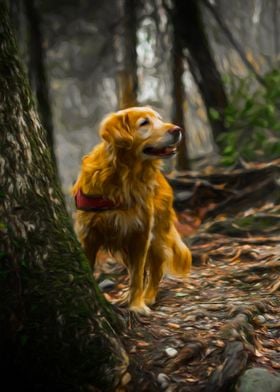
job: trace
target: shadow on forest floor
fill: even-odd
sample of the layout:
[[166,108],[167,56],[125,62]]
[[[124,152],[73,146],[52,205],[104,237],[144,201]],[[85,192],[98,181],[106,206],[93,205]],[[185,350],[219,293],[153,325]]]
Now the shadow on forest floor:
[[[272,372],[279,372],[280,366],[280,219],[279,160],[268,164],[260,164],[228,172],[210,174],[203,176],[192,173],[169,179],[176,195],[175,204],[180,222],[178,228],[187,239],[193,254],[193,266],[191,274],[184,280],[165,277],[161,283],[157,301],[150,316],[138,319],[123,309],[129,326],[129,331],[124,340],[134,368],[139,372],[139,391],[205,391],[210,392],[229,391],[244,370],[254,367],[265,368]],[[109,259],[96,270],[95,275],[108,301],[117,304],[127,288],[128,278],[124,268]]]

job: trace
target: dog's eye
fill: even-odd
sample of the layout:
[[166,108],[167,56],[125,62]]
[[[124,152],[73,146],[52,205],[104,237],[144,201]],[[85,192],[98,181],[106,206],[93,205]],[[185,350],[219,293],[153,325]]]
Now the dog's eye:
[[139,125],[141,126],[139,127],[145,126],[150,124],[149,118],[148,120],[147,118],[142,120],[141,121]]

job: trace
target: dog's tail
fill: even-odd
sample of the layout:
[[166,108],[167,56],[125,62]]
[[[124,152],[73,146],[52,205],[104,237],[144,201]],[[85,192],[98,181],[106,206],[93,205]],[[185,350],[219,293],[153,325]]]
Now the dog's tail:
[[176,276],[185,277],[189,273],[191,266],[192,262],[192,258],[190,250],[188,248],[182,240],[179,234],[174,226],[171,229],[170,236],[172,253],[166,262],[166,272]]

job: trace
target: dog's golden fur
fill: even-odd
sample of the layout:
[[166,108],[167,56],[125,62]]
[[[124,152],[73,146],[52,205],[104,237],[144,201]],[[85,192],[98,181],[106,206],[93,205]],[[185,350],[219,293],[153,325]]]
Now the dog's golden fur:
[[103,248],[113,253],[119,252],[130,274],[129,306],[131,310],[147,314],[150,310],[147,305],[154,303],[160,281],[165,270],[184,276],[189,272],[191,264],[191,253],[180,237],[174,225],[176,217],[173,207],[173,194],[170,186],[160,171],[161,159],[174,153],[178,141],[173,134],[176,127],[170,123],[164,123],[156,112],[150,108],[131,108],[111,114],[105,118],[101,124],[100,131],[102,142],[83,158],[81,172],[72,190],[74,195],[80,190],[87,195],[101,195],[116,203],[115,209],[100,212],[84,211],[77,210],[75,221],[76,232],[90,262],[93,268],[98,249]]

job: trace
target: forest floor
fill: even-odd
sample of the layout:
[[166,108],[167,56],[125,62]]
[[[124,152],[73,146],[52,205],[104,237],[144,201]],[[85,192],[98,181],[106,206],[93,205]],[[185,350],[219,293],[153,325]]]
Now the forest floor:
[[124,268],[108,257],[96,271],[95,275],[107,299],[121,310],[128,324],[128,332],[124,337],[124,342],[131,361],[132,373],[138,373],[137,384],[126,390],[143,391],[185,391],[227,392],[237,382],[240,375],[248,368],[265,368],[273,373],[280,373],[280,219],[279,160],[268,164],[251,165],[232,171],[201,175],[195,173],[181,174],[169,179],[175,193],[175,204],[180,222],[178,228],[193,252],[193,266],[190,275],[184,280],[167,276],[162,280],[158,296],[151,315],[137,317],[118,305],[121,297],[128,289],[128,277]]

